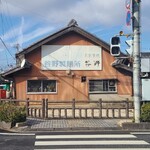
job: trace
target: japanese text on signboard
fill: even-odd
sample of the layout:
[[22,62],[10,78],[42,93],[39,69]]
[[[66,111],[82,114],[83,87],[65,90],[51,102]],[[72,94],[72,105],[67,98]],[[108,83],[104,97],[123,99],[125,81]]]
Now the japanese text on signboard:
[[101,48],[97,46],[57,46],[55,45],[49,46],[46,45],[42,47],[42,69],[45,70],[65,70],[69,69],[76,70],[101,70]]

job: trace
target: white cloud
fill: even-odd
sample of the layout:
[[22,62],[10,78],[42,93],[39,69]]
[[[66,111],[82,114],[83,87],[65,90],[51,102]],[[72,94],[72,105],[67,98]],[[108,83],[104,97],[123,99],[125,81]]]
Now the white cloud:
[[33,40],[34,39],[42,36],[49,33],[50,35],[50,32],[54,30],[54,29],[55,28],[51,27],[47,26],[49,27],[40,27],[35,29],[35,30],[27,32],[28,33],[24,34],[23,40],[25,45],[27,42],[28,44],[28,42]]
[[150,8],[149,10],[150,6],[150,0],[143,0],[141,4],[141,17],[142,15],[141,20],[142,31],[146,32],[149,31],[150,31],[149,29],[150,25],[150,14],[149,16],[150,12]]
[[[91,32],[96,33],[103,35],[107,35],[110,36],[118,31],[126,28],[127,31],[131,31],[128,27],[125,27],[126,13],[125,0],[104,0],[106,1],[98,0],[39,0],[41,1],[33,0],[6,0],[1,2],[1,7],[0,11],[4,14],[12,18],[13,23],[14,27],[11,26],[5,30],[4,40],[9,47],[11,47],[18,42],[21,44],[23,41],[24,45],[28,45],[28,43],[33,44],[30,42],[34,42],[38,39],[43,35],[45,35],[58,28],[62,28],[67,25],[72,18],[76,19],[79,25],[84,28],[89,29],[92,27],[97,27]],[[150,15],[150,0],[143,0],[141,3],[142,7],[141,11],[142,17],[142,31],[145,32],[145,31],[149,32],[150,20],[149,13]],[[109,32],[104,31],[109,28]],[[22,18],[22,24],[21,19],[23,15],[24,22]],[[1,45],[0,44],[1,49],[3,49]],[[0,33],[2,36],[1,30]]]
[[69,22],[70,19],[74,18],[82,24],[84,25],[87,24],[91,24],[98,23],[104,25],[108,25],[110,26],[121,22],[125,12],[120,10],[124,9],[124,4],[122,1],[118,0],[114,0],[112,1],[108,0],[104,1],[98,0],[78,0],[74,1],[68,0],[44,0],[40,1],[34,0],[27,1],[13,0],[6,0],[8,1],[10,10],[13,15],[20,15],[20,14],[32,16],[39,18],[43,18],[41,19],[49,22],[56,23],[64,23]]
[[[72,18],[76,19],[81,26],[87,26],[92,25],[90,26],[96,25],[112,27],[113,26],[119,25],[123,26],[125,23],[126,15],[125,0],[104,0],[106,1],[98,0],[74,0],[76,1],[68,0],[44,0],[40,1],[34,0],[28,0],[24,1],[16,0],[7,0],[7,6],[11,12],[12,15],[17,16],[15,15],[20,16],[24,15],[28,16],[28,19],[31,19],[35,21],[49,23],[54,26],[60,24],[64,24],[66,25]],[[150,1],[149,0],[145,0],[141,2],[142,6],[142,18],[143,22],[147,21],[149,25],[150,19],[149,15],[150,11],[149,9],[150,5]],[[145,23],[143,26],[146,27]]]
[[[22,16],[20,19],[20,22],[13,28],[11,28],[3,35],[0,36],[3,37],[4,42],[10,47],[14,47],[14,45],[19,44],[21,46],[26,43],[32,40],[41,36],[49,33],[53,30],[54,30],[54,27],[50,26],[42,25],[36,25],[35,21],[34,24],[31,20],[26,22]],[[34,27],[37,26],[36,28]],[[13,37],[16,36],[15,38]]]
[[20,47],[19,51],[20,50],[22,50],[23,38],[23,31],[24,21],[24,17],[22,17],[21,20],[21,24],[19,30],[19,31],[18,35],[19,33],[18,38],[18,43]]

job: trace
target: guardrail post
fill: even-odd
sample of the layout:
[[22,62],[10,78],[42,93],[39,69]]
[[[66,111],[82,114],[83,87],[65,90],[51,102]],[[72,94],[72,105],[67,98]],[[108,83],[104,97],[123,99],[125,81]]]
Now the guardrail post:
[[26,115],[29,116],[29,98],[27,98],[26,101]]
[[72,118],[75,118],[75,99],[73,99],[72,102]]

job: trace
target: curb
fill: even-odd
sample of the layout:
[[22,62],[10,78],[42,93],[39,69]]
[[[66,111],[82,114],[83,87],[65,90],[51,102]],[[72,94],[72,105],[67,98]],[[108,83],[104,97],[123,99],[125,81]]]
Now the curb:
[[142,122],[140,123],[122,123],[122,129],[125,130],[131,130],[135,131],[136,130],[141,130],[139,131],[143,130],[141,131],[146,130],[150,130],[150,123],[146,122]]
[[26,123],[27,122],[18,122],[20,123],[16,123],[15,127],[20,127],[27,126]]
[[101,128],[95,127],[96,128],[92,127],[94,128],[88,127],[75,127],[73,128],[37,128],[27,130],[29,131],[34,131],[32,132],[36,131],[40,131],[38,132],[43,131],[82,131],[80,130],[84,131],[88,130],[89,131],[93,130],[98,131],[96,130],[103,131],[110,131],[114,130],[112,131],[123,130],[119,127],[99,127]]

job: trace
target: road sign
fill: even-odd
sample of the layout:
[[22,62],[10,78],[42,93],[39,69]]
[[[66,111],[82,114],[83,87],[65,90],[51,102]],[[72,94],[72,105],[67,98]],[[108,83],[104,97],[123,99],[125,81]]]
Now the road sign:
[[133,53],[133,40],[126,40],[125,42],[128,46],[129,48],[126,49],[127,52],[131,57]]
[[126,21],[127,26],[130,26],[131,24],[131,13],[132,12],[128,11],[127,10]]

